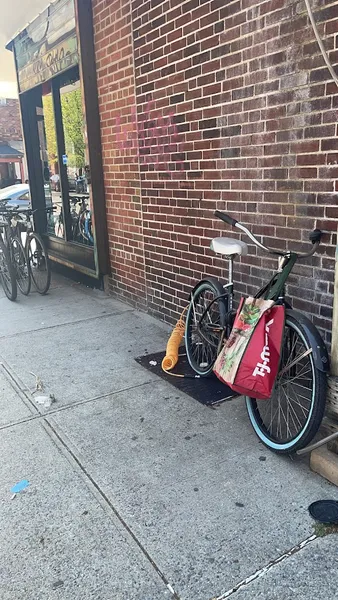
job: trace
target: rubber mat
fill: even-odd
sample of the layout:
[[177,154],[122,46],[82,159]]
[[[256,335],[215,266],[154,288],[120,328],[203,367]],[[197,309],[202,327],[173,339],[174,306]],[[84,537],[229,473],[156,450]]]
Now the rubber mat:
[[166,352],[162,351],[151,355],[149,354],[136,358],[136,362],[148,370],[154,373],[169,383],[177,389],[187,394],[199,402],[205,405],[215,405],[238,396],[229,387],[222,383],[212,373],[209,377],[194,378],[195,373],[191,368],[185,354],[180,354],[178,364],[171,372],[184,375],[187,377],[174,377],[164,372],[161,367],[161,362]]

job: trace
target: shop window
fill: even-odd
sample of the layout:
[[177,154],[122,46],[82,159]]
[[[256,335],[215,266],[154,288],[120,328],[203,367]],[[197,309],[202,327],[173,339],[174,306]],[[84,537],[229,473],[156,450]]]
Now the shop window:
[[86,177],[85,164],[85,129],[82,108],[82,101],[80,81],[79,80],[65,81],[60,87],[60,97],[62,120],[64,136],[65,152],[62,158],[65,170],[66,168],[68,188],[68,213],[70,216],[70,236],[73,242],[89,245],[93,245],[93,240],[91,220],[91,213],[89,203],[89,197],[88,182]]
[[42,106],[37,108],[37,117],[40,148],[40,154],[44,184],[45,207],[54,207],[54,211],[47,213],[47,234],[70,241],[91,246],[94,242],[92,227],[88,185],[85,168],[85,130],[82,109],[82,101],[78,66],[42,85]]
[[37,118],[40,149],[40,155],[44,186],[45,208],[55,208],[47,213],[47,233],[64,239],[63,214],[62,198],[60,191],[60,184],[56,185],[57,180],[59,183],[59,168],[57,142],[53,101],[51,83],[47,83],[42,86],[42,107],[37,107]]

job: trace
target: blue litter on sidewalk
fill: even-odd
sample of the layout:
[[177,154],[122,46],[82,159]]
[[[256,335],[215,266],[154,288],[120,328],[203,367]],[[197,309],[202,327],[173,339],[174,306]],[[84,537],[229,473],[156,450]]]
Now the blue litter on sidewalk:
[[28,487],[29,485],[29,481],[27,480],[21,480],[21,481],[14,485],[11,489],[11,493],[18,493],[22,491]]

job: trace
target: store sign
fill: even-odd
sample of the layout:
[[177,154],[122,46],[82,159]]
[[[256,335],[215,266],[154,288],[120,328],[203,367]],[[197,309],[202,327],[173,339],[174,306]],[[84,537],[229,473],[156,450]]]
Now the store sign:
[[51,5],[20,33],[13,41],[18,77],[19,91],[22,92],[32,88],[48,80],[78,63],[78,50],[75,23],[74,0],[59,0]]

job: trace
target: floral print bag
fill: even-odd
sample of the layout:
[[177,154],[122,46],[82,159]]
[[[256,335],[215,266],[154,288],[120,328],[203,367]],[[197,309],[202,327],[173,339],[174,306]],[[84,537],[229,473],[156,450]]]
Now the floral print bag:
[[266,399],[270,397],[278,370],[284,328],[285,310],[283,306],[276,306],[273,300],[249,297],[241,300],[231,333],[215,362],[214,371],[217,377],[235,391],[259,399]]

